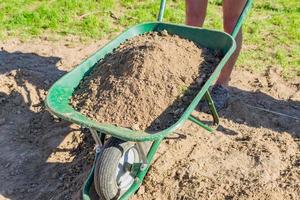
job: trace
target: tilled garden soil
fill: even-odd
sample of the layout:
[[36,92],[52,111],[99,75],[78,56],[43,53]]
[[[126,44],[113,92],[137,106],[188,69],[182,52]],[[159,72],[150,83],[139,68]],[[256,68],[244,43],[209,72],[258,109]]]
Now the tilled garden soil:
[[[160,199],[210,199],[214,200],[245,199],[261,199],[272,200],[291,199],[300,200],[300,76],[288,81],[281,78],[281,71],[272,66],[267,70],[260,73],[243,70],[238,67],[234,70],[230,84],[230,99],[228,107],[220,113],[221,119],[219,132],[210,133],[189,121],[162,142],[154,160],[142,186],[132,200],[143,199],[147,200]],[[0,43],[0,178],[0,199],[27,200],[49,199],[54,200],[80,199],[82,185],[91,167],[94,154],[93,148],[94,144],[91,135],[78,127],[62,120],[54,118],[47,112],[43,103],[46,92],[53,82],[103,45],[103,40],[89,45],[84,45],[72,38],[62,41],[48,41],[44,38],[25,42],[14,40]],[[201,113],[193,113],[204,121],[211,120],[207,114]],[[244,52],[249,51],[248,45],[244,43]]]
[[206,48],[201,48],[192,42],[174,35],[170,35],[165,31],[160,32],[152,32],[132,38],[125,42],[111,54],[105,57],[84,80],[76,91],[72,101],[73,106],[79,111],[91,118],[101,122],[114,124],[136,130],[144,130],[155,131],[164,129],[176,122],[186,108],[190,103],[201,87],[216,67],[220,59],[217,53]]

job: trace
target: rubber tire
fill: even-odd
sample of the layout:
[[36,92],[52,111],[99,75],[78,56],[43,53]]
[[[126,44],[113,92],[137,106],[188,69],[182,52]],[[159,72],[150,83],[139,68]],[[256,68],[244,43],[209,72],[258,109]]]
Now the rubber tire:
[[[116,199],[120,196],[116,180],[116,170],[123,153],[127,151],[136,144],[133,142],[128,142],[112,137],[107,142],[102,149],[98,158],[96,162],[94,174],[94,182],[95,188],[101,200],[109,200]],[[141,157],[138,155],[139,162]]]

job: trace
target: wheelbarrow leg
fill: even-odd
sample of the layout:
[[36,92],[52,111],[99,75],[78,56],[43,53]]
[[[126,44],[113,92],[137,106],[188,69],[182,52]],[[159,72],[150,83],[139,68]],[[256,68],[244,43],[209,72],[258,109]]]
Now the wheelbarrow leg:
[[91,128],[90,127],[90,131],[95,142],[98,148],[99,147],[100,147],[104,145],[104,143],[106,135],[105,133],[99,133],[95,130]]
[[204,96],[208,105],[209,108],[213,117],[214,123],[214,125],[219,125],[219,116],[216,109],[211,96],[209,92],[210,91],[207,91]]
[[[208,90],[206,93],[205,91],[204,97],[207,103],[211,113],[213,117],[213,124],[217,126],[219,125],[219,117],[210,94]],[[202,127],[207,130],[211,132],[215,131],[214,130],[214,128],[212,128],[202,122],[196,117],[195,117],[192,115],[191,115],[187,118],[191,121]]]

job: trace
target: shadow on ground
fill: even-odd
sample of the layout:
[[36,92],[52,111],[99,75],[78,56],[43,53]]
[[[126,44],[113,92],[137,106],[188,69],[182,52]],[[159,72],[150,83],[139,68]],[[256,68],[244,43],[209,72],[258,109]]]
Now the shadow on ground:
[[[84,143],[87,139],[82,133],[80,127],[73,126],[69,123],[53,118],[45,108],[44,103],[46,92],[53,82],[67,72],[58,69],[56,65],[62,58],[56,57],[46,57],[33,53],[9,52],[2,50],[0,53],[0,150],[0,167],[1,165],[0,175],[3,182],[0,187],[0,197],[11,199],[70,199],[72,194],[81,187],[82,182],[77,179],[84,177],[90,166],[92,157],[87,153],[93,149]],[[85,158],[85,162],[81,161]]]
[[269,129],[279,132],[287,132],[292,135],[300,137],[300,101],[286,100],[280,100],[276,99],[269,95],[265,93],[260,91],[254,92],[244,91],[238,88],[234,87],[229,87],[232,95],[229,101],[228,108],[220,112],[221,117],[232,120],[233,122],[246,124],[247,126],[259,128],[263,127]]

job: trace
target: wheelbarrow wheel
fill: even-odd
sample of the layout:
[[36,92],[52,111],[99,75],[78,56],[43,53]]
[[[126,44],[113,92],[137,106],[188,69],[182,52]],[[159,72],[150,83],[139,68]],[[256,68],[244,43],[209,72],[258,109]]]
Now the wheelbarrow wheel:
[[105,145],[97,159],[95,167],[94,178],[94,183],[96,191],[101,199],[106,200],[117,199],[128,190],[133,183],[135,178],[135,173],[132,172],[133,164],[141,163],[141,156],[139,155],[137,147],[134,142],[128,142],[115,138],[111,138]]

